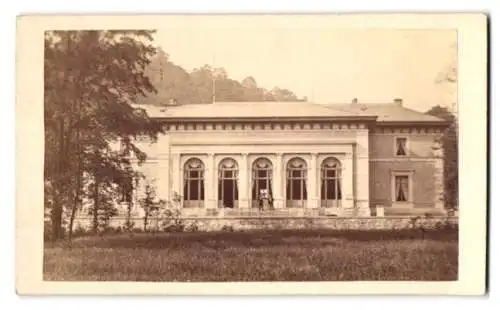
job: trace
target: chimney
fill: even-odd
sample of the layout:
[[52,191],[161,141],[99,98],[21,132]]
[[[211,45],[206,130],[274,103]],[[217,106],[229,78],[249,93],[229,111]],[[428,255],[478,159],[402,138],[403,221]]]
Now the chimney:
[[402,106],[403,104],[403,100],[400,98],[395,98],[394,101],[395,104]]
[[172,98],[169,99],[167,104],[168,106],[172,106],[177,105],[177,101],[176,99],[172,97]]
[[355,98],[352,100],[352,104],[355,104],[353,105],[358,104],[358,100],[359,99]]

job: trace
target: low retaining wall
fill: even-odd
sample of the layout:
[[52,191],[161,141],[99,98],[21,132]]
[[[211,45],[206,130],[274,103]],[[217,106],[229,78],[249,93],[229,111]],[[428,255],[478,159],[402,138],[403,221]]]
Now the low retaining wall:
[[[429,229],[451,224],[458,225],[458,217],[379,217],[357,218],[325,217],[300,217],[294,218],[260,217],[238,217],[229,218],[213,217],[195,218],[184,218],[180,221],[183,226],[189,229],[194,229],[202,231],[210,231],[227,229],[238,230],[263,229],[321,229],[344,230],[385,230],[415,228],[422,228]],[[73,229],[88,230],[92,227],[92,218],[77,218]],[[157,230],[163,230],[165,225],[162,219],[157,219],[153,218],[148,221],[148,229]],[[124,227],[125,222],[125,218],[113,218],[108,225],[111,227]],[[144,225],[144,219],[135,218],[131,220],[135,229],[142,229]]]

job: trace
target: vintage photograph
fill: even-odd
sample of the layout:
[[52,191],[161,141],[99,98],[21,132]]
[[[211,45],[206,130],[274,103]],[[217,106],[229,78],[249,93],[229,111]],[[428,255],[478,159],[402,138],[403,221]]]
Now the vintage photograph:
[[238,31],[228,29],[166,29],[50,31],[45,32],[44,71],[45,159],[45,225],[44,280],[123,281],[251,281],[456,280],[458,267],[457,138],[456,114],[457,48],[456,31],[315,29],[253,31],[249,29]]
[[[470,181],[479,179],[463,161],[472,159],[462,140],[472,136],[462,121],[464,114],[478,115],[465,109],[462,94],[482,72],[462,61],[471,55],[471,33],[481,34],[482,24],[474,19],[469,33],[456,27],[432,27],[431,23],[396,28],[396,17],[392,26],[368,26],[369,22],[336,23],[320,17],[192,16],[145,18],[132,24],[133,17],[106,24],[106,18],[96,18],[94,23],[80,19],[54,21],[53,26],[41,18],[18,30],[25,35],[17,46],[24,51],[18,59],[26,85],[40,81],[40,88],[18,88],[19,99],[27,103],[30,94],[42,97],[22,107],[41,105],[26,116],[20,136],[43,135],[40,139],[21,140],[17,156],[33,156],[19,171],[18,194],[18,240],[23,240],[18,251],[18,280],[28,288],[30,262],[39,256],[42,282],[33,284],[33,291],[42,292],[45,284],[69,290],[72,285],[95,283],[95,293],[99,284],[118,283],[132,293],[136,281],[146,286],[155,283],[227,284],[234,283],[384,283],[428,284],[429,290],[438,291],[438,284],[448,285],[483,274],[472,266],[471,255],[483,253],[476,245],[481,236],[481,198],[476,195],[474,205],[461,203],[468,197],[458,186],[466,172]],[[43,173],[43,187],[38,194],[34,178],[38,162]],[[40,127],[27,126],[29,117],[44,119]],[[30,28],[41,36],[38,40],[29,39]],[[481,94],[476,92],[475,101],[481,109]],[[475,146],[480,148],[483,138],[479,132]],[[73,292],[85,292],[85,287],[74,286]]]

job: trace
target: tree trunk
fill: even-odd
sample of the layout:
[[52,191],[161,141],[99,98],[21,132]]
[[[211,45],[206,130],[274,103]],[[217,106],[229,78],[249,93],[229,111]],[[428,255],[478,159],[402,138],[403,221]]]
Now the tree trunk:
[[69,226],[68,229],[68,239],[70,243],[72,239],[74,221],[77,209],[79,204],[80,198],[81,176],[82,178],[80,171],[77,176],[76,190],[75,197],[72,208]]
[[132,202],[130,201],[128,201],[127,204],[127,211],[126,224],[126,228],[128,232],[130,232],[132,228],[131,217]]
[[68,239],[71,243],[73,232],[73,228],[76,211],[78,207],[80,200],[81,183],[82,175],[81,169],[80,146],[80,130],[79,126],[80,118],[80,101],[77,104],[77,109],[76,132],[76,146],[77,168],[76,177],[75,196],[72,208],[71,213],[70,221],[68,229]]
[[147,209],[147,207],[145,208],[144,223],[144,232],[148,231],[147,230],[148,218],[149,217],[148,214],[149,213]]
[[95,178],[95,182],[93,198],[94,202],[93,215],[93,231],[96,235],[98,231],[99,221],[98,215],[99,209],[99,180],[96,176]]
[[[52,238],[54,241],[60,239],[62,236],[62,220],[64,197],[67,193],[66,188],[66,177],[67,169],[66,163],[69,162],[67,157],[70,145],[69,144],[70,139],[66,137],[65,126],[65,121],[64,117],[60,117],[59,122],[59,139],[58,162],[56,170],[56,184],[54,204],[52,211]],[[67,89],[63,92],[64,98],[62,104],[66,105],[69,101]],[[67,36],[67,57],[69,57],[70,41],[70,36],[68,31]],[[70,67],[69,64],[65,73],[65,83],[70,84],[68,80]]]
[[54,193],[54,202],[51,216],[52,226],[52,240],[55,241],[62,237],[62,219],[63,203],[62,199],[64,194],[64,178],[63,180],[65,156],[64,152],[65,148],[64,131],[64,120],[62,117],[59,122],[59,159],[56,170],[56,179]]
[[52,240],[53,241],[59,240],[61,236],[62,218],[62,208],[61,203],[58,192],[55,196],[54,201],[53,207],[51,212]]

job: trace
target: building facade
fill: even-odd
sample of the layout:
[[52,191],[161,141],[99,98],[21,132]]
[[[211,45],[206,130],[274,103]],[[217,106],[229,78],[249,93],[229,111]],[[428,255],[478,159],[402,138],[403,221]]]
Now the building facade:
[[443,186],[443,160],[438,141],[448,124],[441,119],[405,108],[401,100],[388,103],[366,105],[356,102],[340,105],[326,105],[304,102],[259,102],[176,105],[143,107],[151,118],[163,124],[165,131],[155,143],[146,143],[142,145],[148,155],[146,163],[139,167],[146,177],[135,196],[140,198],[145,183],[155,188],[156,198],[168,201],[179,199],[183,216],[242,215],[258,212],[279,213],[285,216],[314,215],[318,216],[363,217],[378,215],[408,215],[443,214],[442,192]]

